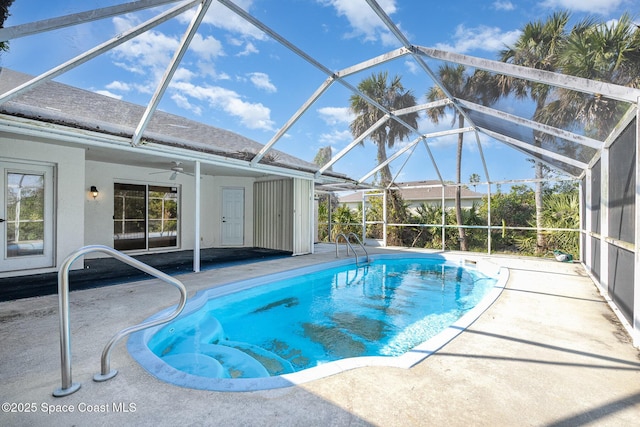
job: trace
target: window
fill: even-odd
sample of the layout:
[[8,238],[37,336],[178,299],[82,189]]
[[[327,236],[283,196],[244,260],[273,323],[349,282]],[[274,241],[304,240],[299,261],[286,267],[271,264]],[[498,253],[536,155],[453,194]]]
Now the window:
[[6,208],[7,234],[6,240],[7,244],[6,257],[14,257],[28,255],[42,255],[44,251],[44,199],[44,173],[36,174],[9,172],[7,176],[7,204]]
[[155,248],[178,247],[178,187],[169,187],[149,185],[114,183],[114,248],[118,250],[146,250]]

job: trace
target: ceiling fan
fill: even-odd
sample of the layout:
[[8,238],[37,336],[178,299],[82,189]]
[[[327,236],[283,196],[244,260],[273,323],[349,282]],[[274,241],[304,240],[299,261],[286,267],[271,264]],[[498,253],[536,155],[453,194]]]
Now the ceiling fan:
[[185,172],[183,167],[181,166],[182,162],[178,161],[172,161],[171,164],[172,165],[170,169],[166,171],[154,172],[150,173],[150,175],[157,174],[167,173],[171,173],[170,177],[168,178],[171,180],[175,180],[178,174],[182,174],[190,176],[195,176],[191,173]]

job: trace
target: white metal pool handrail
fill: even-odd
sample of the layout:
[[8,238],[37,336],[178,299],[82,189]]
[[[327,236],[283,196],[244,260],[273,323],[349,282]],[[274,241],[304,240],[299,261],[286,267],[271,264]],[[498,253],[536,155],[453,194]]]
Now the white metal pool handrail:
[[366,256],[366,261],[368,265],[369,261],[369,256],[363,244],[356,234],[352,232],[345,234],[346,233],[341,233],[336,236],[335,244],[336,246],[336,258],[339,254],[338,249],[339,237],[343,237],[347,246],[347,256],[349,253],[349,247],[352,250],[356,259],[356,265],[360,264],[359,263],[359,259],[357,253],[349,241],[349,237],[353,236],[359,245],[363,250]]
[[179,315],[185,306],[187,296],[185,286],[178,280],[154,268],[116,250],[110,247],[102,245],[90,245],[79,249],[68,256],[63,263],[58,273],[58,282],[60,326],[61,374],[62,386],[53,392],[53,396],[58,397],[66,396],[75,392],[80,388],[80,383],[72,383],[71,366],[71,355],[69,309],[69,268],[76,259],[91,252],[102,252],[176,287],[180,292],[180,300],[174,312],[168,316],[129,327],[122,330],[114,335],[104,348],[101,359],[101,373],[94,376],[94,381],[105,381],[117,375],[117,370],[110,370],[109,358],[113,346],[122,338],[132,333],[171,321]]

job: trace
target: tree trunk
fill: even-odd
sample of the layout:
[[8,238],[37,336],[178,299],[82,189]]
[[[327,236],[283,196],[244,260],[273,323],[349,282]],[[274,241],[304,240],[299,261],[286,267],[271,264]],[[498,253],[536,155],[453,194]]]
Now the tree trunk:
[[[463,143],[463,134],[462,132],[458,134],[458,141],[456,163],[456,182],[457,184],[455,194],[455,203],[456,219],[458,227],[458,231],[460,244],[460,250],[464,251],[468,250],[467,238],[465,229],[461,227],[465,224],[463,224],[461,201],[461,167]],[[464,125],[464,116],[460,114],[459,117],[459,126],[461,129]]]
[[[376,141],[377,149],[377,157],[378,165],[381,164],[387,160],[386,151],[386,141],[379,138],[380,140]],[[380,180],[382,185],[387,186],[391,182],[392,178],[389,166],[385,165],[380,171]]]

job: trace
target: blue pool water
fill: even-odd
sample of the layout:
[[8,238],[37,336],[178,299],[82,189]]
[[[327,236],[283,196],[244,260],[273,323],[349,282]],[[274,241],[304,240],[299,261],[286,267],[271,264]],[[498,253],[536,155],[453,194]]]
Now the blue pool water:
[[146,368],[167,381],[189,387],[218,389],[221,384],[230,384],[230,380],[287,377],[292,374],[351,358],[385,357],[390,358],[401,356],[444,331],[475,307],[496,287],[497,276],[488,276],[460,261],[448,261],[440,257],[414,255],[410,258],[380,256],[364,267],[338,262],[204,291],[187,304],[184,315],[164,326],[134,335],[130,341],[129,350]]

